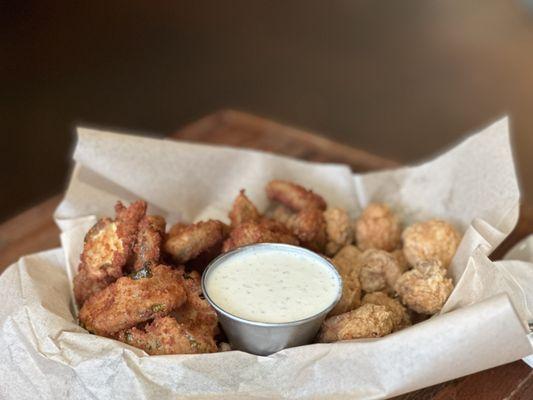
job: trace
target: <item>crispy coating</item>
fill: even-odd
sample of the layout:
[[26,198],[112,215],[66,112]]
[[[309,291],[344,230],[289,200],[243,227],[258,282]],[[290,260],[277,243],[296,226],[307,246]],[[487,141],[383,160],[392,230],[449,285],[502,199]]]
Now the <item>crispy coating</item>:
[[298,212],[307,209],[315,208],[324,211],[327,206],[323,198],[310,190],[308,190],[301,186],[291,182],[280,180],[271,180],[266,187],[266,192],[269,199],[279,202],[289,208],[293,211]]
[[384,204],[372,203],[365,208],[355,224],[355,232],[357,244],[360,249],[364,250],[372,248],[391,251],[399,247],[401,231],[399,220],[397,216],[390,210],[388,206]]
[[142,329],[135,327],[119,332],[117,339],[138,348],[142,349],[151,355],[182,354],[192,354],[216,352],[218,350],[214,339],[210,336],[184,325],[169,316],[155,318],[153,322],[147,325]]
[[394,326],[393,319],[393,314],[386,306],[371,304],[367,303],[356,309],[349,312],[328,318],[323,323],[319,334],[318,341],[323,342],[333,342],[341,340],[346,340],[362,338],[372,338],[384,336],[392,332]]
[[166,223],[163,217],[159,216],[146,216],[139,222],[139,230],[137,234],[137,238],[133,250],[133,270],[137,271],[146,266],[152,266],[158,264],[160,260],[161,250],[162,243],[165,231]]
[[453,289],[452,279],[446,277],[446,270],[439,261],[429,261],[416,264],[414,268],[404,273],[397,281],[395,288],[403,304],[418,313],[432,315],[440,311]]
[[102,289],[122,275],[127,262],[130,260],[139,222],[146,212],[146,203],[142,201],[137,201],[126,207],[119,201],[115,207],[116,213],[115,221],[108,218],[100,219],[88,232],[85,237],[84,248],[80,257],[80,263],[77,274],[74,280],[74,293],[77,304],[81,306],[90,296]]
[[286,225],[289,229],[298,239],[302,246],[318,252],[323,252],[327,241],[326,228],[326,224],[322,211],[315,208],[311,208],[302,210],[289,219]]
[[177,268],[182,274],[187,295],[187,300],[183,305],[172,312],[171,314],[178,322],[182,323],[186,326],[202,332],[207,335],[213,336],[218,333],[218,318],[215,311],[205,299],[201,290],[201,279],[200,275],[197,271],[185,272],[184,267]]
[[328,208],[323,214],[326,225],[327,243],[325,247],[325,251],[326,255],[333,256],[343,247],[354,242],[354,234],[349,216],[346,210],[339,208]]
[[286,226],[288,225],[289,221],[293,218],[294,214],[291,210],[283,205],[282,206],[281,204],[276,206],[273,210],[271,214],[272,219]]
[[259,222],[261,218],[261,215],[254,204],[251,201],[245,194],[245,190],[243,188],[237,197],[236,197],[229,215],[230,220],[233,227],[237,226],[245,222]]
[[187,298],[182,277],[178,271],[173,270],[169,267],[164,265],[157,265],[151,268],[147,267],[137,272],[131,277],[122,277],[102,290],[90,297],[83,305],[79,314],[79,319],[86,329],[101,336],[112,336],[119,331],[126,329],[132,326],[159,316],[164,316],[184,304]]
[[454,256],[461,239],[459,234],[452,225],[444,221],[436,219],[432,219],[424,222],[414,224],[405,229],[402,236],[404,246],[403,250],[406,258],[412,266],[422,261],[439,260],[446,269]]
[[399,330],[411,325],[411,320],[406,308],[397,300],[390,297],[384,292],[374,292],[366,294],[363,298],[362,304],[372,304],[384,306],[392,313],[393,323],[393,331]]
[[182,264],[197,257],[201,254],[209,251],[216,247],[221,246],[224,239],[224,224],[217,220],[209,220],[204,222],[200,222],[188,226],[180,230],[178,234],[168,237],[164,244],[164,250],[171,255],[173,260],[178,264]]
[[394,284],[401,274],[400,266],[394,257],[386,251],[374,249],[369,249],[364,251],[359,259],[361,264],[360,279],[362,288],[366,293],[370,292],[379,291],[388,288],[392,289]]
[[359,259],[360,251],[354,246],[349,245],[344,247],[332,260],[333,263],[342,279],[343,285],[342,295],[339,301],[336,305],[327,316],[332,316],[344,313],[352,310],[358,307],[361,303],[361,286],[359,278]]
[[403,249],[397,249],[390,253],[390,254],[394,256],[399,266],[402,271],[402,273],[409,269],[410,267],[408,262],[404,254]]
[[168,237],[175,236],[182,232],[183,230],[189,226],[191,225],[189,224],[184,223],[180,222],[178,222],[173,225],[170,228],[167,234]]
[[241,224],[232,230],[228,239],[224,242],[223,251],[226,252],[242,246],[258,243],[283,243],[296,245],[299,244],[298,239],[281,224],[273,220],[263,218],[259,223],[255,222],[248,222]]

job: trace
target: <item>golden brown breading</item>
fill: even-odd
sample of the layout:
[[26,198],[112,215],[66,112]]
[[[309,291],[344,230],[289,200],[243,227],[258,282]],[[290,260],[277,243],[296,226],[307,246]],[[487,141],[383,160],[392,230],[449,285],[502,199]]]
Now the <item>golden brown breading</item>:
[[275,221],[264,218],[258,223],[256,222],[249,222],[241,224],[233,229],[229,237],[224,243],[223,248],[223,252],[227,252],[236,248],[251,244],[260,243],[283,243],[296,245],[299,243],[297,238],[293,235],[282,225]]
[[326,232],[326,225],[322,211],[315,208],[311,208],[302,210],[289,219],[286,226],[298,239],[301,246],[305,247],[320,253],[324,252],[327,239]]
[[74,280],[74,292],[77,304],[81,306],[85,300],[98,291],[102,289],[122,275],[126,264],[130,259],[139,221],[144,215],[146,211],[146,203],[138,200],[127,207],[118,202],[116,206],[116,220],[106,218],[100,219],[88,232],[85,237],[84,249],[80,257],[80,263],[77,274]]
[[367,294],[363,297],[362,304],[367,304],[367,303],[384,306],[390,311],[392,312],[393,322],[393,331],[397,331],[411,325],[411,320],[406,308],[397,300],[390,297],[384,292],[374,292]]
[[323,198],[310,190],[308,190],[301,186],[291,182],[280,180],[271,180],[266,187],[266,192],[269,199],[276,201],[297,212],[307,209],[315,208],[321,210],[325,210],[327,205]]
[[271,218],[276,221],[284,225],[286,227],[289,222],[292,217],[293,219],[294,214],[291,210],[283,205],[280,204],[275,207],[271,213]]
[[187,298],[183,280],[180,273],[164,265],[157,265],[151,268],[147,267],[134,273],[131,277],[122,277],[102,290],[90,297],[83,305],[79,314],[79,319],[88,331],[104,336],[111,336],[117,332],[153,318],[166,315],[183,304]]
[[167,234],[167,237],[175,236],[182,232],[183,230],[189,226],[191,225],[189,224],[184,223],[180,222],[178,222],[173,225],[170,228]]
[[392,312],[385,306],[370,304],[365,304],[360,307],[352,311],[328,318],[323,323],[318,337],[318,341],[323,342],[331,342],[361,338],[370,338],[381,337],[391,333],[394,325]]
[[452,225],[442,220],[435,219],[422,222],[416,223],[406,228],[402,234],[403,243],[404,245],[403,250],[406,258],[412,266],[420,262],[434,260],[439,260],[446,269],[448,267],[456,251],[461,239],[459,234]]
[[230,220],[233,227],[245,222],[259,222],[261,218],[261,215],[254,204],[251,201],[245,194],[245,190],[242,189],[237,197],[236,197],[229,215]]
[[403,304],[418,313],[431,315],[440,311],[453,289],[453,284],[451,279],[446,277],[446,270],[439,261],[428,261],[416,264],[413,269],[406,272],[397,280],[395,288]]
[[393,285],[401,274],[400,268],[395,258],[389,253],[383,250],[369,249],[362,253],[359,259],[360,261],[360,278],[362,289],[366,292],[380,291],[389,287],[392,289]]
[[402,248],[395,250],[390,253],[392,255],[396,258],[398,264],[401,270],[404,272],[410,268],[410,266],[405,256]]
[[152,266],[159,263],[160,259],[162,242],[165,232],[166,223],[163,217],[159,216],[146,216],[139,222],[139,230],[137,234],[137,238],[133,250],[133,270],[136,271],[146,266]]
[[355,224],[355,233],[357,245],[360,249],[364,250],[372,248],[391,251],[399,247],[400,243],[401,228],[398,217],[390,210],[388,206],[384,204],[372,203],[365,208]]
[[177,269],[183,275],[185,288],[187,295],[187,301],[183,305],[172,312],[171,314],[178,322],[182,323],[186,326],[202,332],[207,335],[215,336],[218,332],[218,318],[216,312],[204,298],[201,289],[201,275],[196,271],[186,272],[183,267]]
[[327,243],[325,249],[326,255],[333,256],[344,246],[352,244],[354,240],[354,234],[349,216],[346,210],[339,208],[328,208],[323,214],[326,225]]
[[224,239],[224,224],[217,220],[207,220],[209,221],[200,222],[190,225],[180,230],[178,234],[168,237],[164,244],[164,250],[171,255],[173,260],[178,264],[182,264],[197,257],[201,254],[209,251],[216,247],[221,246]]
[[335,307],[330,312],[327,316],[333,316],[347,312],[359,307],[361,300],[361,285],[359,279],[359,259],[360,251],[354,246],[349,245],[344,247],[332,260],[333,263],[342,279],[343,287],[341,298]]
[[142,349],[151,355],[184,354],[192,354],[216,352],[218,350],[215,341],[211,336],[202,334],[202,333],[177,322],[174,318],[167,316],[155,318],[153,322],[147,325],[142,329],[135,327],[119,332],[117,339],[138,348]]

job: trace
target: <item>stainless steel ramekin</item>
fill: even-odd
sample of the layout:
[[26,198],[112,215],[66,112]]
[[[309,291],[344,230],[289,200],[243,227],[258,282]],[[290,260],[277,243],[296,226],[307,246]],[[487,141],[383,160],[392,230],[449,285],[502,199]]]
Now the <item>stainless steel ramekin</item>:
[[[328,313],[338,302],[342,293],[342,280],[335,267],[326,259],[318,254],[304,248],[285,244],[261,243],[242,247],[221,255],[212,261],[205,270],[202,276],[202,290],[207,301],[213,306],[217,313],[221,324],[233,349],[241,350],[258,355],[268,355],[289,347],[299,346],[310,343],[316,335],[323,321]],[[304,258],[310,258],[318,261],[333,271],[339,282],[339,290],[335,300],[320,312],[307,318],[295,321],[280,323],[266,323],[248,320],[232,314],[219,307],[210,297],[206,289],[206,282],[210,272],[222,264],[228,262],[231,258],[238,257],[245,252],[253,251],[259,247],[263,249],[267,247],[273,251],[298,253]]]

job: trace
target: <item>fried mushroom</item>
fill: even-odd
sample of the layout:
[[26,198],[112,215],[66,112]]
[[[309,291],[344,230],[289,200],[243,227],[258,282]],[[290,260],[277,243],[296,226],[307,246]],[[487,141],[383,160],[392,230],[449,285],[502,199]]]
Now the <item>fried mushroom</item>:
[[397,248],[400,244],[401,229],[398,217],[394,214],[386,204],[372,203],[365,208],[355,224],[355,233],[357,245],[360,249],[364,250],[373,248],[387,251],[391,251]]

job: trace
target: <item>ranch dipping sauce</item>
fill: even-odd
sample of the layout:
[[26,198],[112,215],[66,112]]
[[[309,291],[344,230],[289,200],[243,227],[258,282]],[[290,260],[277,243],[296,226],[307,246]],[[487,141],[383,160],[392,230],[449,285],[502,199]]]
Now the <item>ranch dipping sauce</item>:
[[310,252],[291,250],[292,246],[283,246],[283,251],[267,245],[245,248],[223,261],[209,272],[205,279],[205,292],[209,299],[225,312],[246,320],[264,323],[285,323],[303,320],[316,315],[333,306],[337,302],[341,292],[341,280],[336,271],[319,256]]

